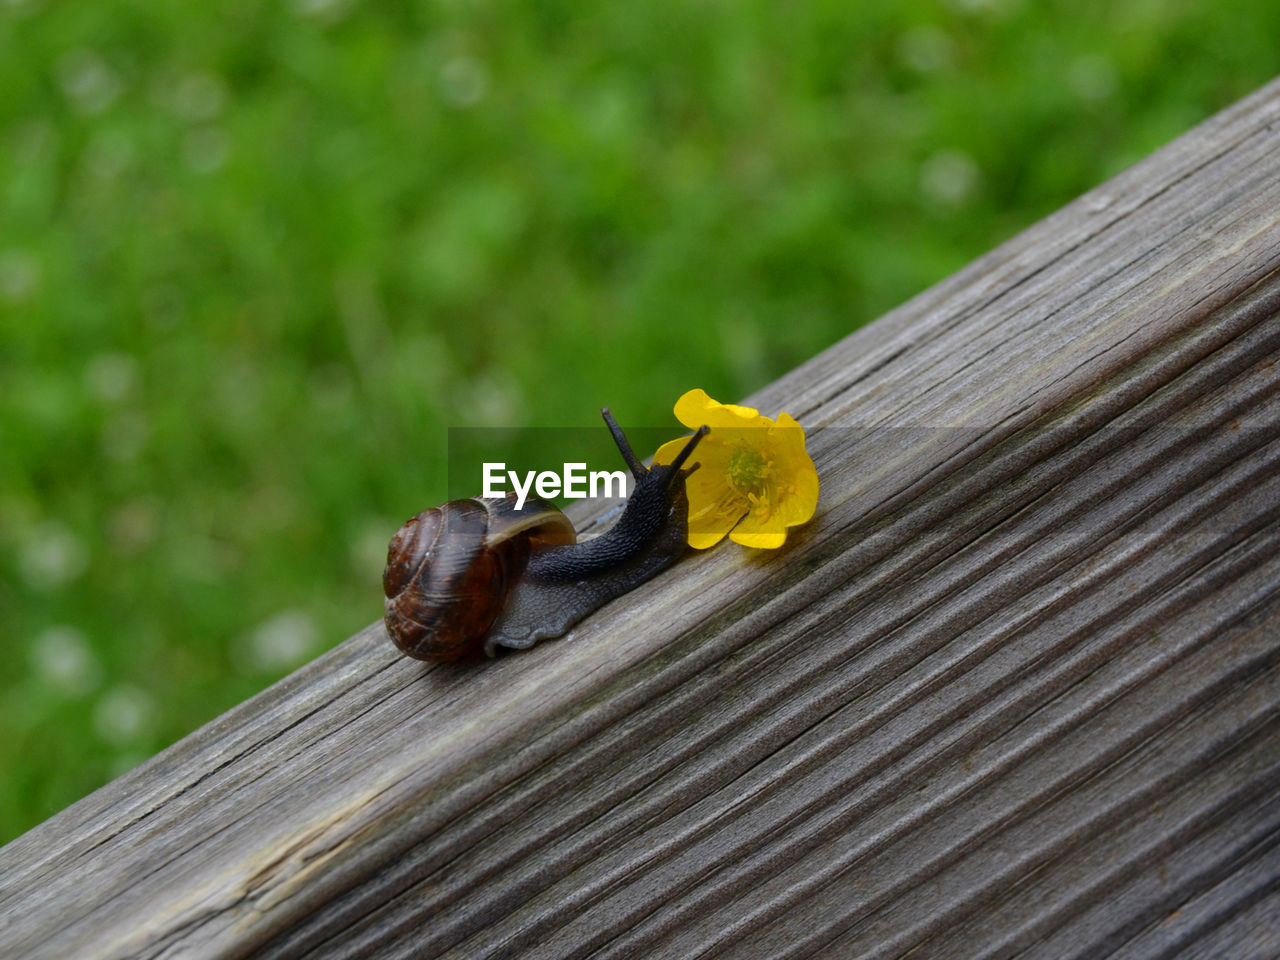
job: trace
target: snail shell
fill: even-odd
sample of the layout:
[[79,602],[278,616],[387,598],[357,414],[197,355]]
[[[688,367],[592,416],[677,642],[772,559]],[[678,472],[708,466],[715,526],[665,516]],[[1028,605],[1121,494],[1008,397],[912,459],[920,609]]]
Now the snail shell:
[[510,593],[525,571],[531,551],[547,546],[573,544],[577,539],[571,522],[554,506],[532,497],[517,511],[514,496],[501,499],[460,499],[421,512],[402,526],[390,543],[383,579],[386,628],[399,649],[408,656],[430,661],[452,661],[475,657],[482,651],[484,638],[506,604]]

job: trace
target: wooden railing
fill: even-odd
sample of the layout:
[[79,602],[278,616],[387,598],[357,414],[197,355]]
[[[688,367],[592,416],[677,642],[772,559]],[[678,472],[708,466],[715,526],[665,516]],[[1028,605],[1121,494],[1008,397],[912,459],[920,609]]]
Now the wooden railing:
[[728,544],[694,556],[588,619],[571,637],[470,669],[427,666],[398,657],[379,623],[0,850],[0,954],[16,957],[901,957],[1260,957],[1280,943],[1280,163],[1280,88],[1277,81],[746,400],[771,414],[785,408],[805,424],[824,488],[817,517],[777,553],[755,554]]

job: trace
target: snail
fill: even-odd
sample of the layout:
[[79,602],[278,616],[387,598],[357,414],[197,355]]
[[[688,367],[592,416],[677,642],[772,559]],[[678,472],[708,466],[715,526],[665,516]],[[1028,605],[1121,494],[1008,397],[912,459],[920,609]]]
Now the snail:
[[686,548],[688,503],[684,480],[698,465],[681,468],[709,427],[698,429],[671,464],[646,468],[633,451],[607,407],[600,411],[636,483],[619,520],[602,536],[578,543],[572,522],[556,507],[531,496],[518,511],[513,496],[454,500],[419,513],[403,525],[391,541],[383,577],[386,630],[402,653],[420,660],[449,661],[495,655],[497,648],[525,649],[542,639],[559,637],[592,612],[673,564]]

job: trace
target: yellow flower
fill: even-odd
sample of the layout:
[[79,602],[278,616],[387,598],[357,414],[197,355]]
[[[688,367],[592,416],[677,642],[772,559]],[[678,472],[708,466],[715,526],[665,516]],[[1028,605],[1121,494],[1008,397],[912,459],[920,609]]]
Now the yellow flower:
[[[691,456],[701,465],[686,481],[689,503],[688,544],[698,549],[707,549],[727,535],[736,543],[755,548],[778,548],[784,543],[788,528],[808,521],[815,512],[819,486],[816,468],[806,451],[803,428],[787,413],[780,414],[776,423],[752,408],[715,401],[699,388],[686,393],[675,403],[675,416],[690,429],[708,425],[710,430]],[[654,464],[671,463],[686,443],[687,438],[665,443],[654,456]]]

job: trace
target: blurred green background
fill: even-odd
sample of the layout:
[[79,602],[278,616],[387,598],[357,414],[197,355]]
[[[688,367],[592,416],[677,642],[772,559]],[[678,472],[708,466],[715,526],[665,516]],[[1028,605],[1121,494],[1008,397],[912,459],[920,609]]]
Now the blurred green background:
[[1270,79],[1277,71],[1280,6],[1271,0],[962,1],[881,3],[654,0],[641,4],[216,0],[206,3],[7,0],[0,6],[0,681],[0,841],[9,839],[381,616],[379,574],[388,537],[407,515],[444,498],[447,427],[592,425],[605,402],[626,422],[676,427],[669,407],[690,386],[737,400]]

